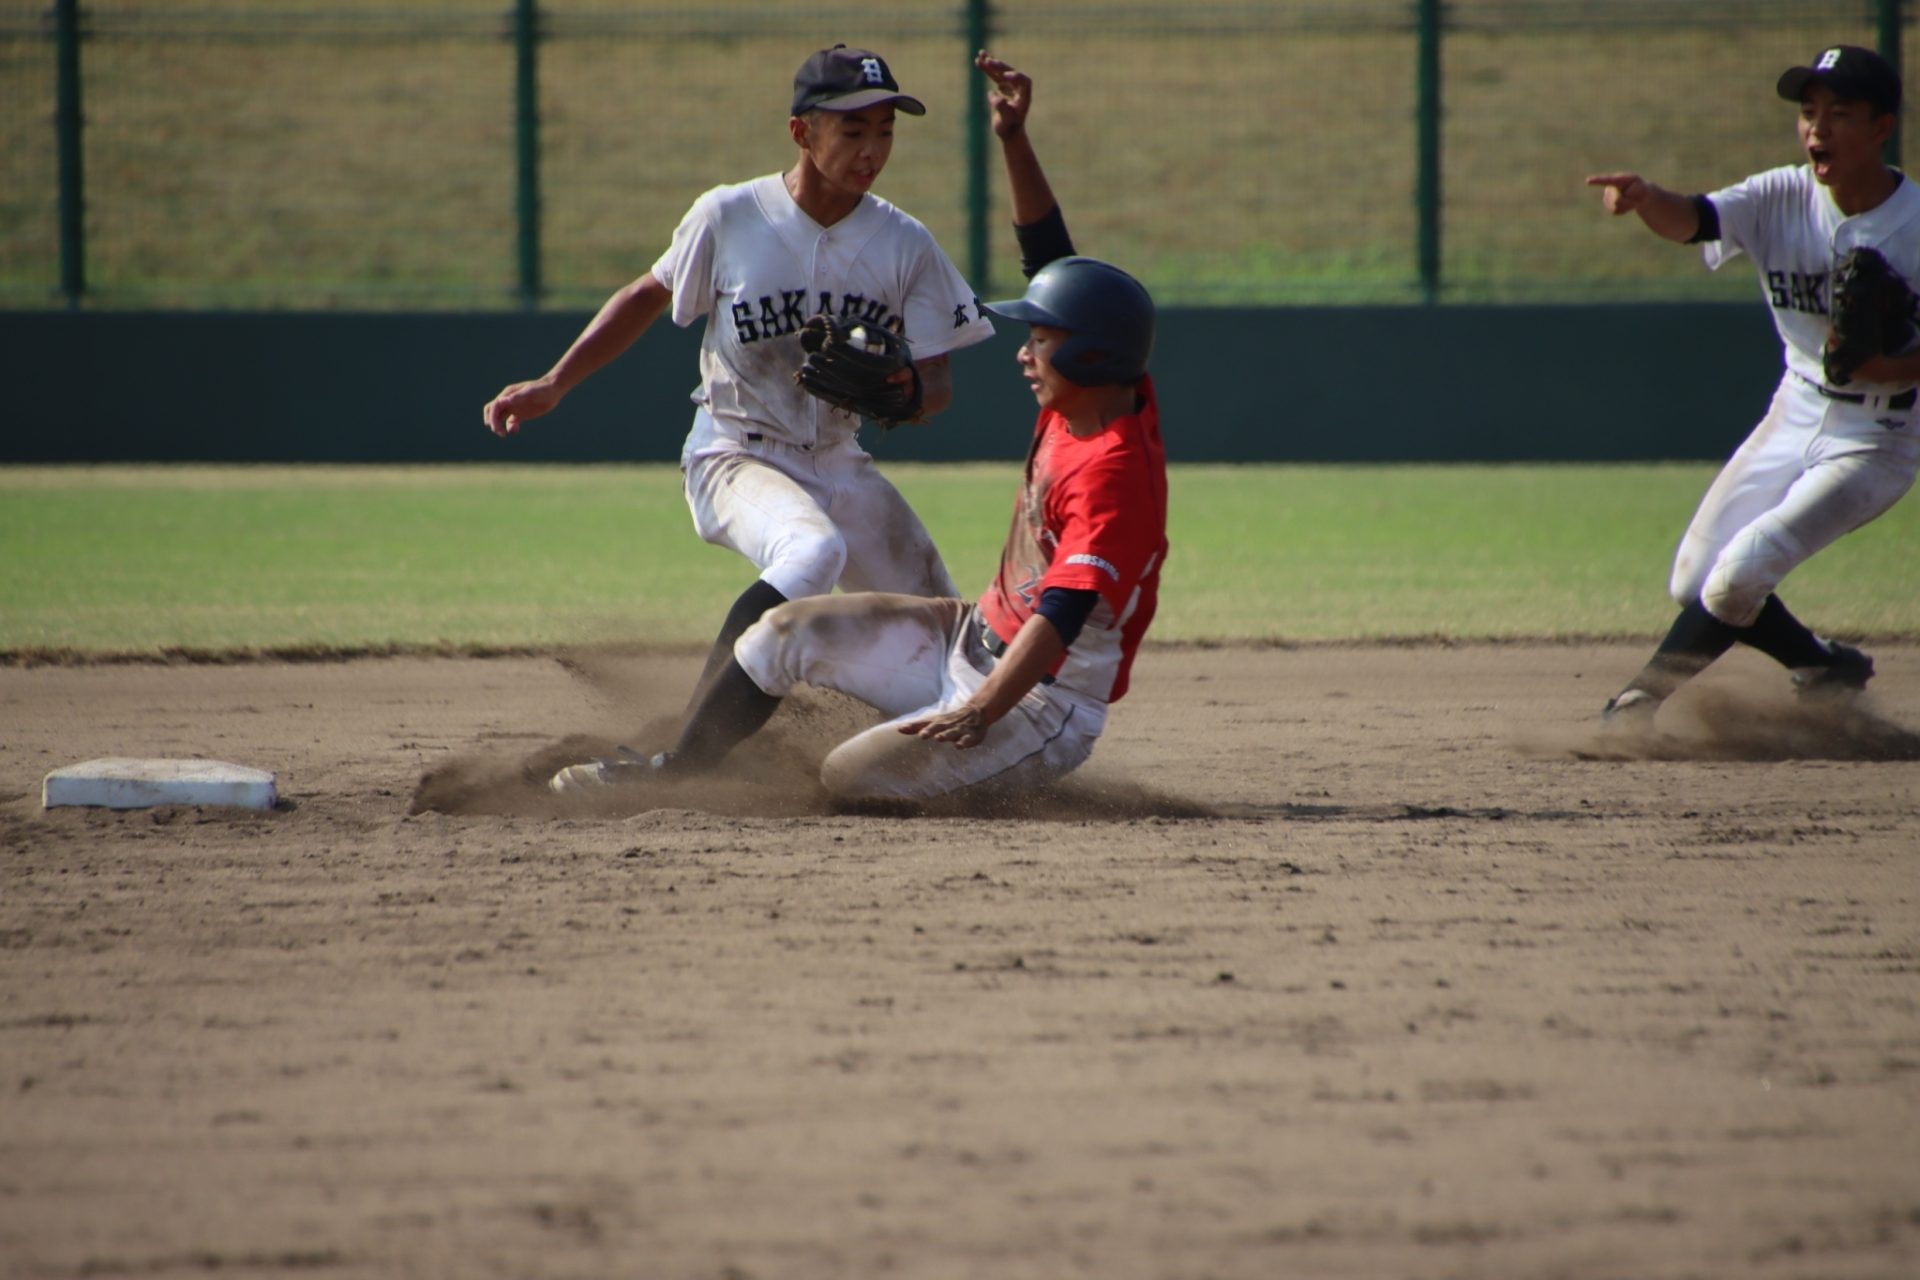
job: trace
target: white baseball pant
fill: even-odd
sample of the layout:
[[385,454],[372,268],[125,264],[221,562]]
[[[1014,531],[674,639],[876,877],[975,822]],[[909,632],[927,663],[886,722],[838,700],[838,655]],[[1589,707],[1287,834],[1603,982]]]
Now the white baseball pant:
[[959,705],[983,685],[995,662],[982,645],[978,609],[959,599],[930,599],[894,594],[858,594],[796,600],[769,612],[740,638],[733,652],[745,671],[764,692],[784,698],[798,682],[836,690],[873,706],[891,719],[840,744],[822,762],[821,780],[831,794],[849,800],[899,799],[926,800],[968,788],[1026,790],[1064,776],[1087,759],[1106,723],[1107,703],[1051,684],[1036,685],[1007,715],[988,728],[984,742],[966,749],[898,733],[900,723]]
[[837,584],[847,591],[882,591],[947,598],[959,594],[929,533],[906,501],[852,436],[811,449],[751,435],[736,439],[722,435],[702,409],[682,459],[686,496],[698,534],[707,542],[733,549],[752,562],[767,582],[790,600],[830,593]]
[[1768,412],[1711,484],[1680,544],[1670,580],[1670,595],[1680,604],[1698,598],[1711,615],[1732,626],[1750,626],[1773,591],[1792,570],[1826,546],[1884,513],[1912,487],[1920,461],[1920,416],[1913,407],[1893,410],[1877,395],[1861,405],[1828,398],[1796,374],[1787,373],[1776,391]]

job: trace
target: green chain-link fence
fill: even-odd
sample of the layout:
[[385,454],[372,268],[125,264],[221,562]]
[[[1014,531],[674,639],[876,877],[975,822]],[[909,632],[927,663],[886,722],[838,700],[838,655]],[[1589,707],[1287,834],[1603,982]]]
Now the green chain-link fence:
[[706,187],[785,168],[791,72],[811,50],[838,41],[880,50],[930,114],[904,120],[880,192],[926,222],[983,293],[1014,288],[1018,274],[969,55],[980,39],[1037,78],[1034,133],[1082,248],[1134,268],[1166,303],[1239,304],[1747,297],[1752,283],[1737,271],[1709,277],[1692,258],[1607,219],[1580,180],[1587,172],[1624,166],[1681,189],[1706,190],[1797,157],[1792,110],[1772,93],[1778,71],[1840,41],[1901,52],[1900,0],[952,0],[905,5],[561,0],[145,0],[0,3],[0,306],[249,308],[590,306],[650,264],[688,204]]

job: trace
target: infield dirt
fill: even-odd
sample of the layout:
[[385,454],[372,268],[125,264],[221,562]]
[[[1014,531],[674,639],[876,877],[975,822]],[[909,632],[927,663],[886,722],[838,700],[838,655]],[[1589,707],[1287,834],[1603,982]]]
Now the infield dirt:
[[[1084,775],[1017,812],[833,813],[814,786],[809,763],[865,713],[830,699],[796,700],[720,780],[574,807],[538,787],[551,764],[616,741],[653,745],[698,667],[694,655],[0,669],[0,1276],[163,1275],[809,1277],[1913,1277],[1920,1257],[1920,646],[1876,646],[1881,673],[1862,709],[1824,714],[1796,704],[1765,661],[1737,652],[1666,708],[1657,734],[1603,733],[1596,710],[1643,656],[1640,646],[1149,649]],[[41,810],[37,783],[49,768],[99,755],[200,755],[277,770],[286,804],[277,812]]]

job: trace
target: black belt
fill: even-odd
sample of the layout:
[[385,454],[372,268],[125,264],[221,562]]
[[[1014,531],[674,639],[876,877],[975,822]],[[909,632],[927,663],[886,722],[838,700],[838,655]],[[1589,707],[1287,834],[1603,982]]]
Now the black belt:
[[[1008,646],[1006,641],[1002,640],[988,623],[983,618],[980,625],[981,643],[987,654],[997,661],[1004,655]],[[1056,682],[1051,674],[1043,674],[1038,682],[1048,686]]]
[[[1822,396],[1831,400],[1854,404],[1864,404],[1881,398],[1859,393],[1851,393],[1834,390],[1818,382],[1808,380],[1810,385]],[[1920,388],[1910,388],[1884,399],[1884,407],[1890,410],[1904,410],[1912,408],[1920,398]]]
[[[743,437],[744,441],[750,444],[757,444],[763,442],[766,438],[764,433],[754,432],[746,432]],[[814,446],[811,442],[803,444],[794,444],[787,446],[803,451],[812,451]],[[785,443],[779,441],[773,443]]]

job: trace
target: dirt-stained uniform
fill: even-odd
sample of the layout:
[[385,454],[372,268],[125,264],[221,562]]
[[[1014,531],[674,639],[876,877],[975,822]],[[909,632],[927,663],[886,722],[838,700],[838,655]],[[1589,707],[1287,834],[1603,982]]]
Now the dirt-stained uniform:
[[1138,281],[1112,265],[1078,256],[1024,130],[1031,80],[983,51],[975,62],[994,83],[995,132],[1002,140],[1028,289],[1024,298],[987,305],[987,311],[1033,326],[1017,358],[1040,406],[1023,481],[997,572],[977,603],[878,592],[799,598],[774,608],[746,629],[699,696],[675,748],[650,757],[598,760],[562,769],[550,782],[556,792],[651,781],[707,770],[763,725],[798,683],[833,689],[870,704],[890,719],[835,747],[822,766],[822,783],[838,798],[857,800],[925,800],[974,787],[1030,788],[1067,774],[1089,757],[1112,703],[1125,694],[1135,654],[1154,613],[1166,553],[1166,471],[1154,385],[1147,373],[1155,320],[1152,300]]
[[[1165,457],[1151,377],[1140,379],[1138,412],[1089,439],[1076,438],[1057,413],[1040,413],[1010,531],[993,581],[977,602],[912,600],[895,596],[815,598],[781,607],[747,632],[735,646],[736,660],[762,691],[783,698],[798,682],[838,690],[877,708],[891,719],[837,746],[822,765],[822,780],[832,793],[848,799],[925,799],[984,783],[1027,787],[1062,776],[1086,760],[1106,723],[1107,706],[1125,694],[1134,657],[1156,609],[1160,574],[1167,554]],[[898,725],[963,702],[979,689],[1007,645],[1053,587],[1098,595],[1078,634],[1050,673],[986,731],[984,742],[965,750],[899,733]]]
[[762,578],[788,600],[843,589],[951,596],[955,587],[924,525],[858,442],[860,421],[805,392],[791,377],[802,361],[799,332],[807,317],[823,313],[885,325],[909,339],[917,360],[931,359],[982,341],[993,333],[970,288],[921,222],[869,193],[851,215],[823,229],[795,203],[779,173],[714,189],[697,199],[650,273],[672,291],[671,319],[683,328],[705,319],[693,424],[682,453],[687,499],[700,537],[738,552],[759,567]]
[[686,499],[701,538],[737,551],[760,571],[726,613],[695,693],[729,656],[734,639],[768,608],[791,599],[846,588],[950,597],[956,588],[925,526],[856,440],[861,421],[806,392],[794,379],[804,360],[801,330],[810,318],[825,314],[891,330],[910,343],[922,415],[931,416],[949,403],[952,383],[946,356],[993,333],[971,289],[922,224],[871,192],[891,154],[896,114],[924,115],[925,104],[902,92],[882,57],[837,44],[808,57],[796,74],[787,131],[798,149],[793,169],[710,190],[697,199],[650,271],[613,295],[546,376],[504,388],[482,411],[490,430],[503,437],[554,409],[572,389],[629,347],[663,314],[682,327],[704,322],[693,425],[681,454]]

